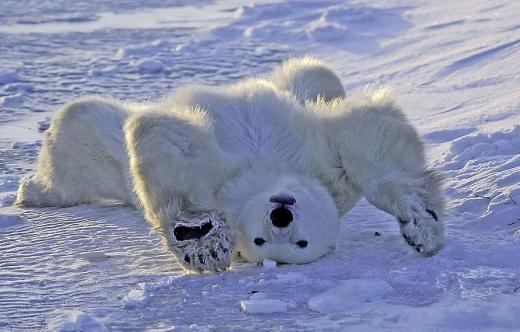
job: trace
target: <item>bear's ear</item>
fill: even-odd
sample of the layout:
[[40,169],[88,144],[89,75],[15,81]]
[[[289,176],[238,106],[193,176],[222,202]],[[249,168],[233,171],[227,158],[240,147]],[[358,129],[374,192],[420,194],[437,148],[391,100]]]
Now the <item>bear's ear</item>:
[[304,105],[306,101],[316,102],[320,98],[326,101],[338,98],[345,98],[345,92],[340,79],[336,73],[328,66],[323,62],[316,58],[310,57],[303,57],[301,58],[294,58],[286,60],[282,65],[275,69],[271,75],[271,80],[278,88],[289,92],[294,95],[300,104]]

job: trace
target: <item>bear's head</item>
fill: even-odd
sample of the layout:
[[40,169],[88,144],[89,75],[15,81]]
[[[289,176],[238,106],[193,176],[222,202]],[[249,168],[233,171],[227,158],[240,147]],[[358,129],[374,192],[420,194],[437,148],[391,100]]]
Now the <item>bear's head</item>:
[[[308,263],[334,251],[338,239],[340,223],[337,209],[330,194],[317,180],[305,176],[288,174],[282,175],[254,173],[254,177],[247,176],[243,177],[240,184],[233,182],[234,192],[230,193],[231,188],[226,185],[231,204],[227,208],[227,217],[237,234],[237,244],[235,251],[244,259],[251,262],[261,262],[265,259],[271,259],[281,263]],[[243,190],[235,190],[238,186]]]

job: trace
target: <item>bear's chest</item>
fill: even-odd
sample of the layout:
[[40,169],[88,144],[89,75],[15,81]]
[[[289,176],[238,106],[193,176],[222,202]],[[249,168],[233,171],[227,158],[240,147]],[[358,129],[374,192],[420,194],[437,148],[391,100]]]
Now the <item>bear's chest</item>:
[[295,167],[307,158],[306,140],[303,134],[298,132],[293,122],[296,115],[289,112],[272,109],[256,109],[251,107],[247,109],[232,108],[213,113],[215,138],[221,149],[234,156],[252,163],[259,162],[274,162],[280,165]]

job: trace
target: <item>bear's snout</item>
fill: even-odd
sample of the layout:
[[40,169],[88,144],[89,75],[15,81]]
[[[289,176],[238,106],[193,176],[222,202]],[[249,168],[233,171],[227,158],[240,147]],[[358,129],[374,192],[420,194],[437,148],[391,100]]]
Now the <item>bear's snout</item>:
[[283,206],[279,207],[278,207],[273,210],[270,215],[270,218],[273,225],[280,228],[284,228],[288,226],[293,220],[293,215],[291,211]]

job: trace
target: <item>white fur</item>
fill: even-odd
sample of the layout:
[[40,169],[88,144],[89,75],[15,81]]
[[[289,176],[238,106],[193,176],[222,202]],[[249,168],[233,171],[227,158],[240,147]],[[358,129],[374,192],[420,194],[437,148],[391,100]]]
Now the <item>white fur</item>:
[[90,97],[79,99],[69,103],[56,113],[51,123],[51,129],[46,131],[44,135],[43,144],[38,160],[37,174],[21,182],[18,193],[17,203],[30,206],[68,206],[86,203],[101,199],[116,199],[135,205],[137,201],[131,189],[131,180],[128,168],[128,159],[124,146],[124,139],[121,134],[122,128],[130,112],[130,108],[111,99],[96,97]]
[[[288,60],[267,79],[254,78],[231,85],[218,87],[187,86],[155,105],[132,105],[98,97],[84,98],[68,104],[56,114],[44,140],[36,175],[21,182],[16,203],[29,206],[65,206],[105,199],[117,199],[143,209],[147,219],[185,266],[195,270],[215,270],[223,268],[221,263],[212,261],[209,252],[227,264],[232,250],[253,263],[267,258],[289,263],[307,263],[334,250],[339,232],[339,217],[351,209],[363,194],[373,205],[401,219],[401,231],[407,242],[422,254],[429,255],[441,248],[444,224],[433,217],[443,217],[444,209],[439,176],[426,170],[423,146],[415,130],[383,90],[369,93],[356,99],[346,99],[340,80],[326,65],[315,59],[303,58]],[[212,211],[224,214],[225,225],[215,223],[211,232],[188,245],[180,245],[171,231],[179,220],[192,220]],[[282,193],[294,197],[297,203],[290,207],[295,219],[287,228],[273,227],[268,215],[275,207],[269,197]],[[197,251],[206,253],[199,261],[182,262],[189,246],[192,257]],[[306,249],[295,245],[300,240],[309,241]],[[252,243],[256,237],[267,240],[260,246]],[[215,240],[217,235],[227,241]],[[206,249],[196,249],[193,243]]]
[[331,69],[318,59],[310,57],[304,57],[286,60],[280,67],[275,69],[271,76],[272,82],[278,87],[293,94],[302,105],[307,101],[311,101],[315,102],[320,98],[329,101],[335,98],[345,98],[345,92],[342,84],[339,78]]

